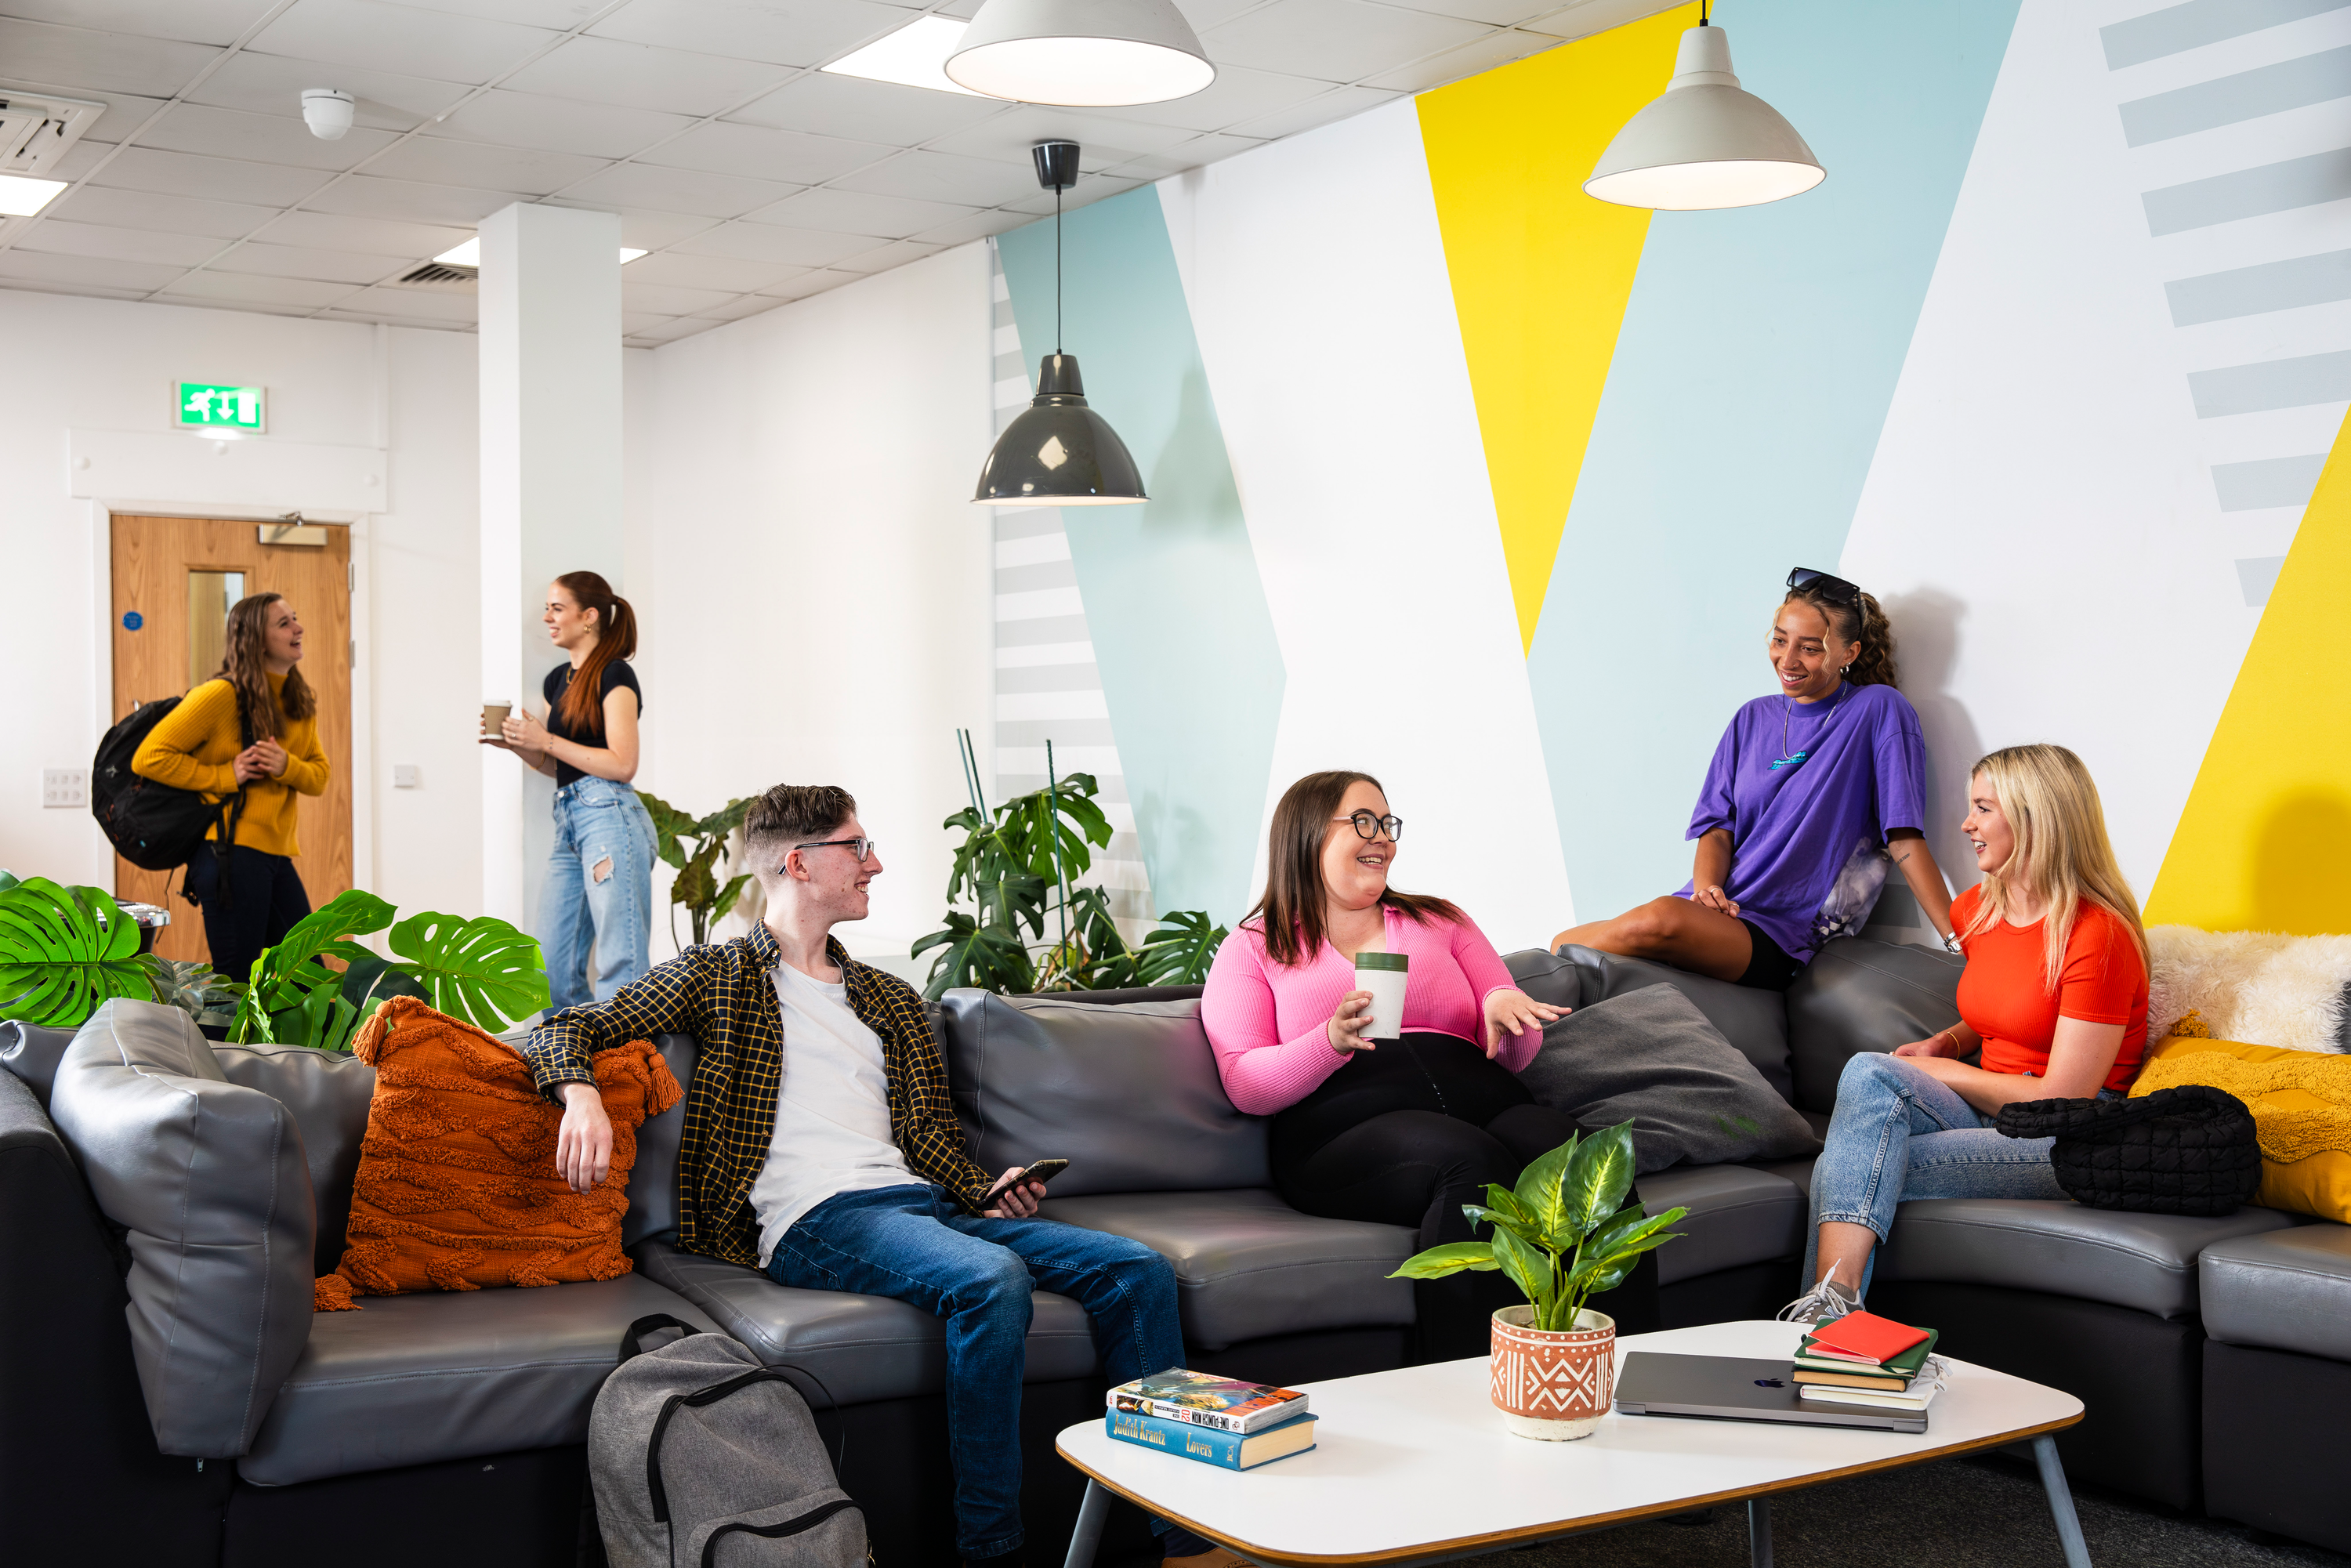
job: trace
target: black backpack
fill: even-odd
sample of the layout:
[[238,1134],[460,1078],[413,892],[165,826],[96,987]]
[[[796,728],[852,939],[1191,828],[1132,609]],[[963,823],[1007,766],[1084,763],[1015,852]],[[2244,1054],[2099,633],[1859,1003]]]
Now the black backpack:
[[[183,700],[176,696],[144,703],[106,732],[94,757],[91,776],[91,810],[105,835],[125,860],[144,870],[167,871],[187,863],[204,845],[207,829],[219,825],[215,853],[225,857],[243,802],[242,790],[208,803],[199,792],[178,789],[135,774],[131,764],[140,747],[153,727]],[[225,895],[226,878],[219,883]]]

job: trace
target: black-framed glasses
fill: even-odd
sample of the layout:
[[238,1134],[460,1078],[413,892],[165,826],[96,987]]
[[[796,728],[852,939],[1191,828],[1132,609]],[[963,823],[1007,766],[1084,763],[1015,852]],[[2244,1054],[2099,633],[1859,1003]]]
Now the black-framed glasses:
[[818,847],[851,847],[857,861],[862,863],[879,852],[877,841],[868,836],[799,843],[793,847],[800,850]]
[[1790,571],[1785,585],[1790,591],[1821,592],[1838,601],[1858,608],[1863,593],[1858,585],[1836,576],[1810,569],[1797,568]]
[[1347,816],[1335,818],[1332,821],[1351,822],[1360,837],[1367,841],[1374,840],[1383,830],[1392,842],[1400,842],[1402,824],[1400,818],[1392,814],[1382,817],[1364,809]]

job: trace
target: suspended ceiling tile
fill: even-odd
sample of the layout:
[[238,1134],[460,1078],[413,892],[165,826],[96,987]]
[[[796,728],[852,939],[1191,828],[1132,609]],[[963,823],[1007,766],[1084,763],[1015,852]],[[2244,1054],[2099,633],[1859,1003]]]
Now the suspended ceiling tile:
[[633,336],[677,319],[674,313],[668,313],[624,309],[621,318],[621,326],[624,336]]
[[[1106,172],[1109,177],[1129,181],[1159,179],[1227,158],[1265,144],[1262,141],[1233,135],[1211,134],[1195,138],[1164,156],[1146,156]],[[1025,210],[1035,210],[1032,204],[1017,204]],[[1085,193],[1082,183],[1073,195]],[[1050,202],[1041,210],[1050,211]]]
[[661,168],[641,163],[622,163],[591,176],[568,188],[565,194],[576,201],[692,214],[715,218],[733,218],[774,204],[791,194],[797,187],[781,182],[749,179],[695,171]]
[[[1063,210],[1073,210],[1101,199],[1122,193],[1147,182],[1142,176],[1112,172],[1083,177],[1062,195]],[[1050,192],[1038,192],[1020,201],[1005,204],[1008,211],[1043,216],[1051,214],[1055,209],[1054,195]]]
[[[124,140],[170,100],[165,99],[100,90],[78,82],[69,86],[0,76],[0,91],[10,88],[37,91],[55,91],[87,100],[103,102],[107,107],[84,132],[77,146],[116,143]],[[14,65],[5,55],[0,55],[0,65]]]
[[1324,96],[1229,128],[1237,135],[1271,140],[1298,133],[1354,115],[1401,96],[1397,91],[1356,86],[1337,88]]
[[988,207],[1004,204],[1019,195],[1036,193],[1040,187],[1033,169],[1008,162],[915,150],[834,181],[836,188],[871,193]]
[[1036,220],[1031,214],[995,210],[952,221],[918,234],[914,238],[943,246],[953,246],[1022,226]]
[[693,125],[687,117],[627,107],[589,104],[569,99],[499,89],[488,92],[461,107],[442,122],[441,134],[511,146],[611,159],[628,157]]
[[775,298],[759,295],[745,295],[717,308],[696,313],[700,318],[709,320],[722,322],[743,319],[781,307],[786,301]]
[[316,308],[341,301],[354,291],[350,286],[332,282],[208,271],[190,272],[169,286],[168,295],[189,299],[239,301],[263,306]]
[[47,210],[47,215],[99,225],[209,235],[225,238],[241,237],[275,215],[271,207],[176,197],[171,195],[86,185],[59,196]]
[[1365,86],[1415,92],[1428,90],[1556,47],[1561,40],[1547,35],[1506,29],[1394,70],[1367,78]]
[[259,237],[273,243],[418,258],[435,256],[473,236],[473,228],[407,223],[306,211],[286,213],[261,231]]
[[825,266],[861,250],[872,248],[871,237],[833,232],[785,227],[761,223],[737,222],[721,225],[679,244],[677,252],[810,267]]
[[370,308],[350,310],[340,308],[316,312],[310,319],[320,320],[385,326],[413,329],[465,332],[467,329],[465,324],[427,319]]
[[788,226],[821,229],[893,239],[902,238],[956,218],[972,215],[978,207],[825,188],[805,192],[758,214],[758,221]]
[[[625,207],[621,212],[622,246],[655,252],[712,229],[717,222],[704,215]],[[561,201],[556,204],[594,206],[593,203]]]
[[374,284],[409,269],[415,262],[410,258],[248,241],[209,264],[214,270],[356,285]]
[[436,12],[492,18],[496,20],[567,32],[609,5],[609,0],[394,0],[395,4]]
[[572,39],[514,74],[503,85],[520,91],[701,117],[716,114],[782,82],[789,68],[761,62],[665,48],[608,38],[582,37]]
[[1383,0],[1387,5],[1498,26],[1508,26],[1519,24],[1535,10],[1521,0]]
[[332,86],[355,96],[354,123],[357,128],[407,131],[452,108],[469,90],[462,84],[246,51],[233,57],[189,94],[189,102],[275,115],[298,115],[303,89]]
[[404,141],[368,164],[368,172],[377,176],[541,195],[550,193],[610,166],[608,160],[419,135]]
[[381,286],[355,292],[337,303],[338,310],[373,310],[441,323],[474,323],[479,315],[477,295]]
[[1328,91],[1332,82],[1297,74],[1251,69],[1218,61],[1217,79],[1201,91],[1186,98],[1128,108],[1093,110],[1087,112],[1116,120],[1134,120],[1146,123],[1181,127],[1198,131],[1213,131],[1241,120],[1261,116],[1300,103]]
[[121,288],[99,287],[71,279],[18,279],[0,273],[0,288],[132,301],[143,299],[149,291],[142,288]]
[[906,25],[917,15],[914,10],[859,0],[636,0],[590,29],[594,36],[796,67],[815,66]]
[[806,268],[796,265],[692,254],[672,249],[629,263],[622,274],[625,284],[655,284],[746,293],[768,287]]
[[1143,154],[1164,152],[1195,134],[1186,128],[1103,117],[1089,111],[1021,104],[1011,110],[934,140],[928,151],[1015,163],[1028,172],[1033,189],[1034,171],[1030,150],[1035,142],[1047,140],[1073,140],[1081,144],[1081,170],[1092,171],[1106,168]]
[[185,269],[174,265],[30,251],[20,246],[0,253],[0,276],[32,283],[83,284],[90,287],[149,291],[164,287],[183,275]]
[[477,85],[507,72],[560,37],[556,32],[458,13],[433,11],[369,0],[298,0],[293,7],[264,29],[248,47],[258,52]]
[[730,291],[705,289],[626,281],[625,274],[622,285],[622,302],[624,310],[652,311],[668,315],[684,315],[721,305],[733,297]]
[[696,319],[690,317],[675,317],[631,335],[642,345],[657,346],[706,331],[723,323],[717,319]]
[[1514,24],[1520,28],[1566,39],[1579,38],[1668,10],[1684,0],[1576,0],[1571,4]]
[[326,172],[272,163],[210,157],[133,145],[122,149],[91,179],[94,184],[166,194],[279,206],[298,202],[323,185],[332,176]]
[[732,121],[901,146],[917,145],[956,129],[985,121],[1006,111],[1009,106],[997,100],[817,71],[792,81],[761,99],[726,116]]
[[160,264],[183,268],[199,265],[221,251],[224,242],[216,237],[72,223],[58,219],[47,219],[31,226],[16,242],[16,248],[67,255]]
[[47,177],[72,183],[85,179],[103,162],[109,161],[113,150],[105,144],[92,143],[85,140],[76,141],[50,169]]
[[938,245],[907,240],[896,241],[835,263],[835,269],[869,275],[881,272],[935,253],[944,247]]
[[1489,30],[1481,24],[1353,0],[1278,0],[1208,31],[1202,39],[1214,58],[1242,66],[1349,82],[1473,40]]
[[337,141],[323,141],[312,135],[300,118],[249,113],[183,102],[170,109],[157,123],[140,133],[138,145],[190,153],[333,171],[345,171],[392,144],[392,133],[355,128]]
[[472,227],[489,214],[525,198],[517,193],[488,192],[458,187],[371,177],[363,173],[345,176],[309,199],[305,205],[318,211],[360,216]]
[[809,272],[762,292],[765,297],[784,300],[804,298],[854,281],[862,275],[845,271],[826,269]]
[[277,0],[5,0],[5,12],[10,16],[64,24],[106,32],[211,45],[229,45],[272,8]]
[[805,184],[820,183],[890,156],[894,149],[886,145],[716,120],[698,127],[645,153],[643,162],[672,167]]
[[0,16],[0,62],[12,78],[59,87],[75,86],[168,99],[219,53],[219,49],[200,45]]

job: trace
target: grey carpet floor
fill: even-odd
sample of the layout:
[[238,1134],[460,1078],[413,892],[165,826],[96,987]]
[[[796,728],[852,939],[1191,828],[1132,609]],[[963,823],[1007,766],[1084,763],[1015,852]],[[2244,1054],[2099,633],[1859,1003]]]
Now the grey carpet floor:
[[[2002,1459],[1961,1459],[1831,1483],[1773,1500],[1773,1560],[1779,1568],[2062,1568],[2062,1556],[2042,1488],[2030,1468]],[[2115,1495],[2076,1490],[2076,1506],[2094,1565],[2110,1568],[2351,1568],[2351,1557],[2194,1516],[2174,1517]],[[1744,1506],[1719,1507],[1700,1517],[1655,1521],[1473,1560],[1479,1568],[1740,1568],[1749,1562]]]

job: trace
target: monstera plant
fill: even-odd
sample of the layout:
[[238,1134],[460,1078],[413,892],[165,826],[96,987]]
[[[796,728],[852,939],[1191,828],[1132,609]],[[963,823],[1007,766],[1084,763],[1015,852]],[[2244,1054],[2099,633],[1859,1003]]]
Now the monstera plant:
[[41,876],[20,880],[0,871],[0,1018],[50,1027],[72,1027],[85,1020],[104,1000],[123,996],[152,1000],[156,995],[150,967],[141,959],[141,931],[109,895],[95,887],[62,885]]

